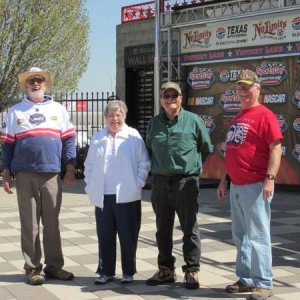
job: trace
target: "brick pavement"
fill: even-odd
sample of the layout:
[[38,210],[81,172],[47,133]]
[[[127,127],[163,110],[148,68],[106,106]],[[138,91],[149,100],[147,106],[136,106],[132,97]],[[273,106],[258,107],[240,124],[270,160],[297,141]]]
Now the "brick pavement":
[[[236,251],[231,239],[229,206],[228,199],[221,202],[216,199],[215,190],[208,188],[201,190],[201,205],[199,217],[199,225],[201,230],[202,250],[201,270],[200,274],[201,288],[193,291],[187,290],[182,287],[183,274],[180,267],[183,263],[181,252],[181,233],[177,219],[175,224],[174,237],[174,253],[177,259],[177,282],[173,284],[154,287],[145,286],[144,281],[156,271],[155,220],[149,200],[149,191],[144,191],[142,227],[140,233],[137,256],[137,265],[138,271],[133,284],[121,285],[120,280],[121,271],[118,251],[117,275],[115,281],[102,286],[94,285],[95,272],[97,265],[97,241],[94,216],[94,210],[83,191],[83,184],[80,180],[74,188],[64,190],[64,198],[60,217],[61,231],[65,261],[65,268],[75,273],[76,278],[71,282],[62,282],[55,280],[48,280],[43,286],[29,286],[26,282],[23,269],[23,259],[20,249],[20,227],[15,195],[7,195],[0,189],[0,300],[25,299],[41,299],[45,300],[64,299],[76,300],[87,299],[119,300],[128,299],[132,300],[151,299],[246,299],[246,294],[232,295],[224,292],[224,286],[236,280],[234,271]],[[300,299],[300,201],[299,192],[277,191],[272,205],[273,209],[272,227],[274,286],[275,296],[271,299]]]

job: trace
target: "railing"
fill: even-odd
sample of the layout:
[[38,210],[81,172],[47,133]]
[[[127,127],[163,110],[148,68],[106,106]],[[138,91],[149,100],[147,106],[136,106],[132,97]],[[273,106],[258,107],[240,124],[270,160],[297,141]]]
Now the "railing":
[[[122,23],[130,22],[135,21],[139,21],[154,18],[155,14],[155,1],[150,1],[122,7],[121,10],[121,19]],[[175,8],[181,6],[192,6],[201,4],[210,0],[188,0],[190,1],[184,0],[161,0],[161,11],[164,12],[170,11],[171,8]]]
[[153,18],[155,15],[155,1],[148,1],[150,2],[146,2],[132,5],[123,7],[121,9],[121,19],[122,23],[144,20]]
[[99,130],[104,127],[105,122],[104,115],[104,110],[106,105],[109,101],[118,98],[113,94],[109,95],[109,93],[106,94],[102,93],[79,93],[64,96],[62,95],[55,97],[56,101],[60,102],[64,106],[65,106],[76,129],[77,135],[77,143],[78,147],[88,145],[90,141],[93,134]]
[[[300,4],[300,0],[238,0],[228,1],[224,0],[220,1],[214,0],[161,0],[161,12],[165,13],[172,10],[183,10],[183,14],[189,14],[187,20],[191,15],[208,15],[208,18],[217,17],[217,15],[223,15],[232,14],[242,14],[261,10],[262,9],[268,10],[269,9],[279,9],[283,7],[287,8],[288,7],[292,9]],[[155,1],[141,3],[127,6],[121,8],[121,19],[122,23],[150,19],[155,17]],[[189,12],[184,10],[194,8],[205,9],[205,13],[202,13],[193,11]]]
[[176,6],[171,7],[174,12],[170,18],[170,14],[163,14],[161,22],[161,27],[167,31],[170,27],[175,28],[183,28],[184,26],[201,25],[206,25],[209,23],[231,20],[243,18],[253,16],[257,16],[255,17],[277,13],[284,11],[287,13],[288,11],[292,12],[299,8],[300,4],[300,0],[242,0],[220,1],[212,0],[203,2],[202,5],[197,4],[193,5],[188,4],[175,7]]

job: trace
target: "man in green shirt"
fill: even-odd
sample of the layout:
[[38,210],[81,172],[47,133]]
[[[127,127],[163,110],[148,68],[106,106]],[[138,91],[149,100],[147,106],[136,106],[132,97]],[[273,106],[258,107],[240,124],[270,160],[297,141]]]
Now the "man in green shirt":
[[197,220],[199,187],[199,176],[202,171],[202,163],[211,151],[211,143],[207,130],[200,116],[187,111],[182,108],[182,93],[179,84],[168,82],[162,85],[160,102],[163,109],[161,113],[150,121],[147,131],[146,143],[151,159],[151,171],[153,175],[153,179],[151,200],[153,209],[156,216],[156,239],[158,247],[158,271],[146,281],[146,285],[157,285],[176,281],[175,266],[175,258],[172,254],[173,242],[173,230],[175,215],[177,213],[183,233],[183,253],[185,264],[182,269],[185,274],[184,281],[186,289],[195,289],[199,287],[198,273],[200,265],[200,237]]

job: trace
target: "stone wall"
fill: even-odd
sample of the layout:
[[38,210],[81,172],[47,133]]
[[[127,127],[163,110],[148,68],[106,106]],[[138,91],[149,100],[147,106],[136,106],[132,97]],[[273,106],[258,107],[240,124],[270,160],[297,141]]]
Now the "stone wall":
[[147,44],[154,43],[155,37],[155,28],[154,19],[149,19],[147,20],[125,23],[117,26],[116,35],[116,94],[120,99],[125,100],[125,82],[124,49],[128,47]]

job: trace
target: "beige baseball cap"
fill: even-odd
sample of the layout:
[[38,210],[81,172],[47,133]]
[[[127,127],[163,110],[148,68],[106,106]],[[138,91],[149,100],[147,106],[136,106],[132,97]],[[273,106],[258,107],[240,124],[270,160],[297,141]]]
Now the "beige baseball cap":
[[239,79],[237,82],[237,84],[242,83],[249,85],[251,85],[255,83],[260,84],[260,81],[258,77],[255,72],[252,71],[248,69],[244,69],[240,74]]
[[165,91],[169,89],[173,89],[177,91],[181,96],[182,94],[182,92],[180,87],[177,83],[171,82],[167,82],[163,84],[162,83],[161,90],[162,95]]

